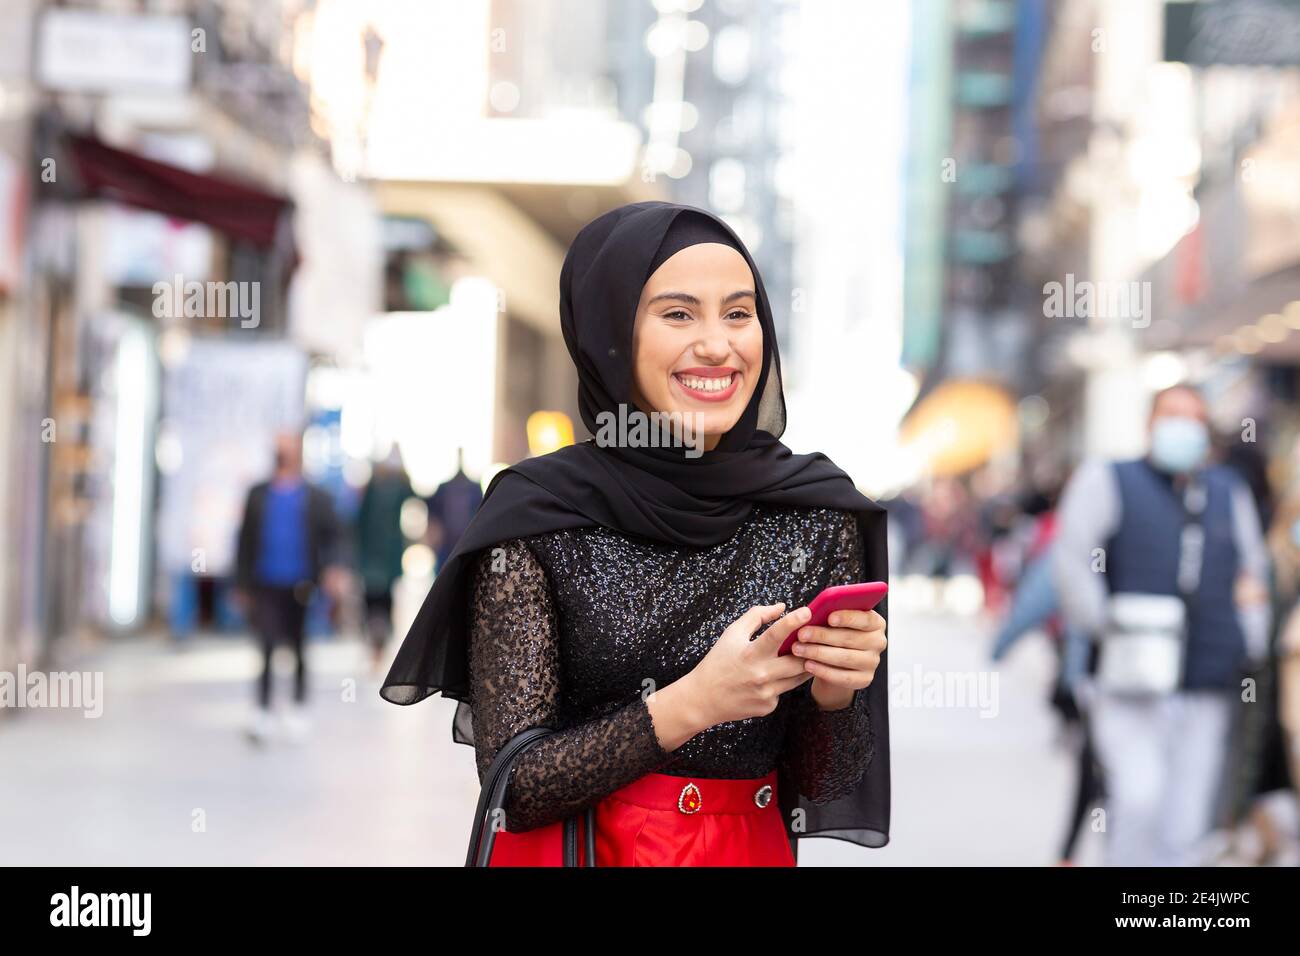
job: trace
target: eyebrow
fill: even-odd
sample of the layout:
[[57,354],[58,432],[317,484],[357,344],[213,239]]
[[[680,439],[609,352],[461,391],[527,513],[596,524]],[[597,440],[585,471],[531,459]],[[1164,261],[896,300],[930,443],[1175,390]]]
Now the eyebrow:
[[[653,296],[647,303],[649,305],[664,299],[672,299],[682,301],[697,307],[701,305],[700,299],[690,294],[682,292],[670,291]],[[754,290],[737,290],[727,295],[722,301],[725,304],[745,297],[756,298]]]

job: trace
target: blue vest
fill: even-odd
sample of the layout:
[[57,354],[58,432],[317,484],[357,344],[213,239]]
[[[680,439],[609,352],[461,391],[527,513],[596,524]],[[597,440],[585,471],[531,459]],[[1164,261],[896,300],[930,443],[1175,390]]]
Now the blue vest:
[[[1208,493],[1202,520],[1205,532],[1204,554],[1199,587],[1189,600],[1189,631],[1182,686],[1186,689],[1224,688],[1235,683],[1240,675],[1238,669],[1244,657],[1244,638],[1235,608],[1233,591],[1240,564],[1233,531],[1231,491],[1237,479],[1229,469],[1214,465],[1200,472]],[[1177,577],[1183,512],[1182,501],[1168,480],[1144,459],[1114,463],[1121,500],[1121,517],[1118,529],[1106,545],[1106,575],[1109,591],[1179,595]]]

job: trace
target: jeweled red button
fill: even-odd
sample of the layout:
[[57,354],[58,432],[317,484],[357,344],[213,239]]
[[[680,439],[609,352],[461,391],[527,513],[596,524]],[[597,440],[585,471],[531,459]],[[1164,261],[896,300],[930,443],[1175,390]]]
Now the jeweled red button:
[[687,814],[696,812],[702,807],[702,796],[698,787],[692,783],[688,783],[683,788],[679,796],[678,805],[679,811]]

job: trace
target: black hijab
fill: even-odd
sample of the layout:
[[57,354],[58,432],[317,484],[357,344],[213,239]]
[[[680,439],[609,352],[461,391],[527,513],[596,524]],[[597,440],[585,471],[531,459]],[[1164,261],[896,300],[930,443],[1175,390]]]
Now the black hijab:
[[[729,540],[757,504],[833,508],[855,512],[863,544],[864,580],[887,580],[885,509],[861,494],[848,476],[821,453],[794,455],[779,439],[786,421],[773,315],[759,272],[746,248],[727,224],[705,210],[664,202],[638,202],[602,214],[577,233],[560,272],[561,332],[578,371],[580,415],[589,431],[599,433],[598,415],[632,408],[632,328],[642,289],[653,271],[672,253],[694,242],[725,242],[742,253],[752,273],[763,337],[763,366],[748,407],[714,450],[692,457],[685,448],[635,448],[597,445],[593,439],[523,461],[498,473],[489,484],[481,507],[437,577],[400,648],[379,693],[391,703],[412,704],[438,692],[459,702],[453,725],[453,741],[473,745],[468,684],[467,574],[475,552],[511,538],[594,525],[668,545],[699,549]],[[813,805],[780,780],[777,789],[792,847],[801,836],[833,837],[876,848],[888,842],[890,808],[887,650],[867,691],[874,739],[873,761],[854,791],[827,804]],[[887,617],[886,601],[877,609]]]

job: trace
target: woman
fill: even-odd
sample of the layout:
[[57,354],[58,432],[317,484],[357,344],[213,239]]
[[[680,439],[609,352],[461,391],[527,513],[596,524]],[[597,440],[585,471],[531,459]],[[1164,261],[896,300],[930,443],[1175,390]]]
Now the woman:
[[402,511],[406,501],[414,496],[398,450],[395,446],[386,459],[378,463],[362,494],[355,521],[355,542],[358,570],[364,589],[365,627],[371,651],[374,673],[378,675],[384,647],[390,637],[393,606],[392,589],[402,574],[402,561],[407,542],[401,526]]
[[[780,441],[785,413],[772,312],[753,259],[729,227],[707,212],[669,203],[643,201],[608,212],[582,228],[568,252],[560,276],[562,330],[578,370],[580,413],[595,438],[519,464],[496,475],[480,509],[417,616],[380,693],[392,703],[410,704],[438,691],[459,701],[452,739],[475,746],[480,776],[503,743],[531,725],[557,729],[517,760],[491,865],[559,864],[562,820],[594,805],[597,865],[795,865],[797,837],[824,836],[880,847],[888,840],[889,771],[884,612],[845,612],[823,629],[807,627],[807,602],[828,585],[886,578],[885,514],[822,454],[795,456]],[[675,442],[656,442],[641,425],[656,412],[693,426]],[[778,658],[776,647],[798,629],[800,651]]]

